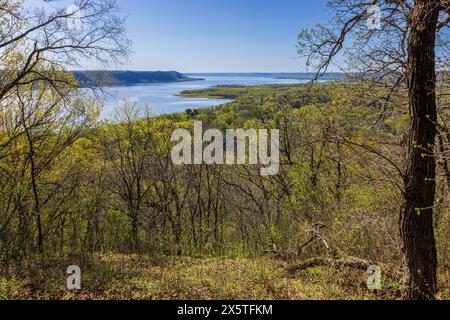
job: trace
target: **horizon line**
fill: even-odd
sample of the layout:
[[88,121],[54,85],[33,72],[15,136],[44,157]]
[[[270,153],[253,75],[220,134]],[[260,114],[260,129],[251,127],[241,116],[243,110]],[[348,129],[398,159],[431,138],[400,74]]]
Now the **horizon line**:
[[[188,71],[166,70],[160,70],[156,69],[152,70],[143,70],[121,69],[77,69],[73,70],[69,70],[67,71],[74,72],[99,71],[108,72],[116,72],[120,71],[125,72],[177,72],[183,74],[269,74],[315,74],[318,72],[296,71]],[[329,71],[324,74],[345,74],[345,72],[339,71]]]

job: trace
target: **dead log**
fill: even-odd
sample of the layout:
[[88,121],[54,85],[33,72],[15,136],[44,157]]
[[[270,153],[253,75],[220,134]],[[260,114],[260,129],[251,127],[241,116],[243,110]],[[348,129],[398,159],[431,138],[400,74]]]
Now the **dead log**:
[[[300,264],[293,266],[288,269],[288,273],[292,275],[299,271],[303,271],[310,268],[319,267],[327,267],[340,268],[345,267],[367,272],[370,266],[378,265],[378,263],[368,261],[360,258],[349,256],[345,256],[340,255],[338,250],[329,244],[329,242],[326,237],[321,234],[321,230],[326,227],[324,223],[316,223],[311,231],[311,239],[300,246],[299,254],[308,246],[317,241],[323,243],[329,254],[328,258],[320,257],[307,260]],[[394,280],[400,279],[401,273],[397,270],[384,270],[383,274],[387,277]]]
[[298,265],[292,267],[288,270],[291,274],[311,268],[316,267],[322,266],[333,267],[347,267],[359,270],[366,272],[368,268],[374,264],[362,259],[354,257],[350,257],[346,258],[337,259],[325,258],[316,258],[308,260]]
[[[377,265],[377,263],[371,262],[355,257],[347,257],[345,258],[334,259],[332,258],[315,258],[307,260],[302,263],[298,265],[293,266],[288,269],[288,273],[292,276],[297,272],[306,270],[310,268],[319,267],[341,268],[345,267],[350,268],[364,272],[367,272],[370,266]],[[401,271],[396,269],[387,268],[383,268],[383,277],[389,278],[392,281],[397,282],[401,279],[402,275]]]

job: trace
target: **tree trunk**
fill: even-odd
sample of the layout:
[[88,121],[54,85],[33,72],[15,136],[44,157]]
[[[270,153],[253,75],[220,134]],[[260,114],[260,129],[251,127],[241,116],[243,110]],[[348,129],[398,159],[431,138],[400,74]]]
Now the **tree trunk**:
[[30,164],[30,170],[31,184],[30,186],[32,190],[34,203],[33,208],[34,215],[36,219],[37,228],[38,234],[38,250],[40,255],[44,254],[43,236],[42,223],[40,205],[40,201],[39,194],[37,189],[36,172],[35,152],[34,147],[34,142],[29,129],[26,124],[25,111],[22,111],[22,119],[24,128],[27,138],[29,145],[29,153],[28,153]]
[[176,249],[176,255],[178,256],[182,256],[181,234],[182,233],[181,220],[181,214],[177,214],[176,220],[174,226],[174,238]]
[[403,298],[409,300],[422,300],[435,298],[437,283],[436,275],[437,271],[437,262],[436,243],[433,226],[433,211],[436,189],[436,161],[434,156],[435,140],[437,134],[436,79],[435,52],[436,29],[439,13],[439,0],[416,0],[412,15],[412,21],[409,39],[408,58],[408,75],[409,103],[411,119],[409,135],[404,200],[400,220],[400,231],[403,244],[404,274]]
[[135,213],[133,214],[132,215],[132,231],[131,229],[132,235],[132,252],[135,253],[139,254],[140,252],[139,230],[139,220],[138,215],[139,214]]
[[439,150],[442,157],[442,168],[447,185],[448,190],[450,193],[450,167],[446,158],[446,156],[448,153],[444,144],[444,140],[442,136],[439,136],[438,140],[439,146]]

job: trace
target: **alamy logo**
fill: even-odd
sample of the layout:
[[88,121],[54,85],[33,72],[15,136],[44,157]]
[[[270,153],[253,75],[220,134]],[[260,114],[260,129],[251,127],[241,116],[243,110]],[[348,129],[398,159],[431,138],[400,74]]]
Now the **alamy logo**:
[[66,272],[69,276],[67,279],[67,286],[68,290],[81,290],[81,270],[79,266],[73,265],[68,267]]
[[196,121],[194,124],[194,138],[188,130],[182,129],[176,129],[172,135],[172,142],[180,142],[173,149],[171,154],[173,163],[179,165],[183,164],[188,165],[192,164],[199,165],[204,163],[208,165],[216,164],[221,165],[225,164],[230,165],[261,165],[261,175],[265,176],[278,174],[279,170],[279,130],[272,130],[260,129],[248,129],[226,130],[225,135],[219,130],[215,129],[210,129],[203,132],[203,126],[202,122]]
[[81,30],[82,25],[81,16],[81,11],[79,7],[75,5],[71,5],[67,8],[66,13],[69,17],[67,19],[67,26],[69,30]]
[[372,291],[377,290],[381,290],[382,288],[381,279],[382,281],[382,274],[380,266],[372,265],[367,270],[369,277],[367,280],[366,285],[367,283],[367,288]]
[[381,16],[382,16],[381,12],[381,8],[377,5],[372,5],[368,7],[367,12],[369,16],[367,20],[367,26],[369,30],[377,30],[381,29]]

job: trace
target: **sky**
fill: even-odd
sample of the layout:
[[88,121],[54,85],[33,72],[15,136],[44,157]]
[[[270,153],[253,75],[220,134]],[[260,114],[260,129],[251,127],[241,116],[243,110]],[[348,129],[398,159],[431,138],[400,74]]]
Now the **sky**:
[[[166,71],[173,70],[186,73],[227,72],[306,72],[305,61],[298,57],[296,47],[297,35],[302,28],[313,27],[318,23],[326,21],[332,16],[326,7],[327,0],[117,0],[121,10],[120,14],[127,17],[126,25],[128,37],[133,41],[132,52],[127,62],[122,65],[112,66],[112,69],[147,71],[159,70]],[[53,7],[58,8],[73,4],[75,0],[24,0],[31,7],[46,8],[51,11]],[[83,63],[80,69],[91,69],[104,68],[89,63]]]
[[301,28],[313,26],[329,17],[329,13],[326,9],[326,0],[118,0],[123,14],[127,16],[127,32],[133,43],[133,51],[128,62],[120,68],[130,70],[174,70],[187,73],[192,72],[299,72],[306,71],[304,61],[298,58],[296,50],[296,37]]

